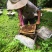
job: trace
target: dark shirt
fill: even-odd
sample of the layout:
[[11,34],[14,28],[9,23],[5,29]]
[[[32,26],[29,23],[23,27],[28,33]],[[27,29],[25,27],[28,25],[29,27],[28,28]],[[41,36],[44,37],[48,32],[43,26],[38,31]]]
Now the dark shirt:
[[36,10],[39,10],[32,2],[28,1],[28,4],[27,2],[26,7],[25,5],[22,9],[23,18],[27,18],[25,19],[29,18],[27,19],[34,18],[34,13],[38,11]]

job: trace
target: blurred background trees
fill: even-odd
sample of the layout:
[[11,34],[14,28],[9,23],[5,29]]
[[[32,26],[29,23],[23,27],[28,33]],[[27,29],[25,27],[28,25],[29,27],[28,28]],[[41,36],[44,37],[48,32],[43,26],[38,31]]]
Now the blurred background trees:
[[52,0],[37,0],[37,6],[46,7],[52,7]]
[[36,5],[42,7],[52,7],[52,0],[29,0],[32,2]]
[[7,0],[0,0],[0,7],[6,7]]
[[[45,7],[52,7],[52,0],[29,0],[32,2],[36,5],[38,6]],[[6,7],[7,0],[0,0],[0,7],[3,6],[1,7]]]
[[32,2],[36,5],[37,5],[37,0],[29,0]]

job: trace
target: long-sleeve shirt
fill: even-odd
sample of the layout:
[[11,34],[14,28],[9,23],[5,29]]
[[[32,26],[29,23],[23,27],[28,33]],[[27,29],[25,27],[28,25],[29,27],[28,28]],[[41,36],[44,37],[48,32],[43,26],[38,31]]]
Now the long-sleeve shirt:
[[29,0],[27,4],[26,5],[26,7],[25,5],[22,9],[22,15],[25,16],[23,17],[27,19],[28,17],[28,19],[33,18],[34,18],[34,13],[38,11],[36,10],[40,10],[31,2]]

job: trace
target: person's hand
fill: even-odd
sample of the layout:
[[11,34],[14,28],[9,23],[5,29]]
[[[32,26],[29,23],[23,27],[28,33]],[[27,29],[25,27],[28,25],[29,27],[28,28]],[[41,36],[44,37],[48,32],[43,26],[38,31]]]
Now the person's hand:
[[36,21],[36,24],[40,24],[40,21]]
[[21,22],[20,24],[19,22],[19,26],[22,26]]
[[21,23],[19,23],[20,29],[22,29],[25,25]]
[[19,23],[19,26],[24,26],[24,23]]
[[25,25],[21,26],[20,27],[21,30]]

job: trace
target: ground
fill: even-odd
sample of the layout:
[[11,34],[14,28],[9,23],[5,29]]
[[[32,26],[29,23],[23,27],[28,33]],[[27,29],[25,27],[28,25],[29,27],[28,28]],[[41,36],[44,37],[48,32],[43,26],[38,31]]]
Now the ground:
[[[14,39],[15,35],[17,35],[19,31],[19,21],[17,15],[18,17],[17,11],[16,14],[13,16],[8,16],[7,14],[7,10],[5,9],[4,8],[3,13],[4,14],[0,15],[0,52],[52,52],[52,45],[51,47],[52,43],[52,38],[51,38],[47,40],[46,41],[42,39],[39,37],[37,39],[36,43],[34,47],[36,49],[32,50],[29,48],[28,48],[20,43],[19,41]],[[52,12],[42,11],[43,16],[41,18],[41,22],[39,26],[38,24],[38,28],[42,27],[40,26],[45,26],[49,28],[51,31],[52,29]]]

